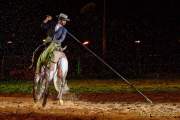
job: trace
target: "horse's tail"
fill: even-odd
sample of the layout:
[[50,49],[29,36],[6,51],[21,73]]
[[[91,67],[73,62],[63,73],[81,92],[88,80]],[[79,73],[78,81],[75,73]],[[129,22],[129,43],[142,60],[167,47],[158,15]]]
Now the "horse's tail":
[[30,64],[29,68],[30,70],[33,66],[34,62],[34,58],[36,53],[39,49],[40,48],[46,44],[42,44],[38,46],[33,53],[31,61],[31,66]]

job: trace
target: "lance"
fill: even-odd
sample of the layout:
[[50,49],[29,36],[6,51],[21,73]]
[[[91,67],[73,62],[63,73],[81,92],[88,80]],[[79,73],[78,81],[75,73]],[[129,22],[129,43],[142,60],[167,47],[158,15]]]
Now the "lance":
[[147,100],[145,101],[147,101],[152,104],[152,101],[139,90],[125,78],[118,72],[106,62],[100,57],[86,46],[81,43],[79,39],[78,39],[72,34],[68,31],[67,33],[76,41],[79,43],[81,44],[79,45],[81,45],[92,54],[105,65],[111,70],[118,76],[123,80],[134,89],[141,95]]

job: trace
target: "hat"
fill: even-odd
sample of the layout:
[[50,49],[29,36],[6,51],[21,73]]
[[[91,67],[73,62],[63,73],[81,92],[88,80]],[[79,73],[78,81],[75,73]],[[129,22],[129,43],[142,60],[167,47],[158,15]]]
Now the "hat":
[[55,17],[58,17],[59,20],[63,20],[70,21],[70,20],[66,14],[62,13],[61,13]]

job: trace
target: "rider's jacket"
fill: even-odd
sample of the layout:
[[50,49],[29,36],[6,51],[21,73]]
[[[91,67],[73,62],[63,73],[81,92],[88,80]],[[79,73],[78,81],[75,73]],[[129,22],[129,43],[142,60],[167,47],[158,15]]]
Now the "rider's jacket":
[[67,33],[67,29],[61,25],[56,23],[57,22],[51,21],[46,22],[48,23],[42,23],[41,26],[43,29],[47,34],[47,36],[51,37],[54,42],[58,43],[62,43],[65,39]]

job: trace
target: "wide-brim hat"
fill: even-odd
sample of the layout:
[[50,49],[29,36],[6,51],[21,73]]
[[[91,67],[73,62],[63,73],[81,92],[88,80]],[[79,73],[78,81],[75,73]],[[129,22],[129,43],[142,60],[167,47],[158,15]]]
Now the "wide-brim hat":
[[70,21],[71,20],[67,17],[69,16],[63,13],[61,13],[58,15],[55,16],[60,20]]

